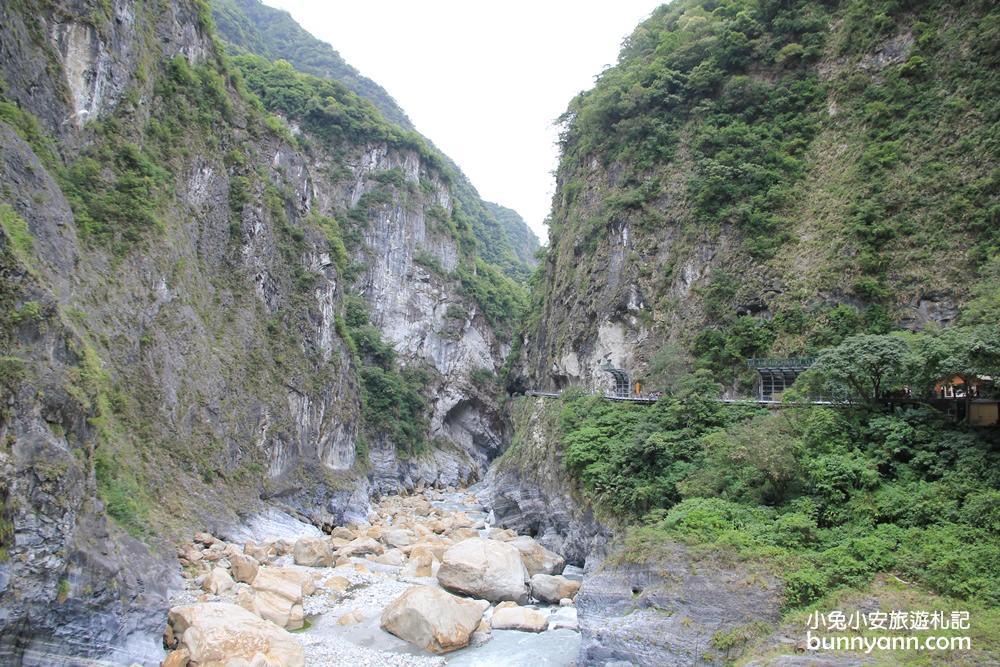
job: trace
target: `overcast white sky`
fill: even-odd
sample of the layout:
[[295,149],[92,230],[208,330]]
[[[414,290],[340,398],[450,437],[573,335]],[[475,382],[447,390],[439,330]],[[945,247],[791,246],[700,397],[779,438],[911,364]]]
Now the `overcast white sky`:
[[550,209],[557,155],[554,121],[577,93],[591,88],[597,75],[616,62],[622,41],[660,4],[657,0],[608,0],[604,2],[561,0],[508,0],[500,3],[477,0],[264,0],[265,4],[285,9],[310,33],[333,46],[346,61],[392,94],[419,131],[459,164],[483,198],[516,210],[545,244],[548,235],[543,223]]

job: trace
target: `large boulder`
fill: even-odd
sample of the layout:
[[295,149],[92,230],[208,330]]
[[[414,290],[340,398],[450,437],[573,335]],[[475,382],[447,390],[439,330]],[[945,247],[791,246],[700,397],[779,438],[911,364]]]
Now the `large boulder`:
[[177,641],[177,652],[181,657],[186,651],[189,662],[203,667],[244,667],[249,664],[258,667],[305,667],[305,656],[301,647],[288,632],[236,605],[221,603],[204,603],[171,608],[168,614],[169,631]]
[[519,536],[507,541],[507,543],[517,548],[521,554],[522,559],[530,577],[539,574],[546,574],[550,575],[561,574],[565,566],[565,559],[560,555],[545,548],[530,536]]
[[422,551],[415,555],[411,555],[400,573],[400,578],[430,577],[434,576],[434,566],[437,561],[434,559],[433,554],[428,551]]
[[495,610],[490,621],[491,628],[497,630],[514,630],[530,632],[544,632],[548,626],[548,621],[546,616],[538,610],[509,603],[502,603]]
[[406,557],[400,549],[396,548],[391,548],[381,555],[374,558],[374,562],[385,565],[401,567],[406,563]]
[[287,568],[260,568],[252,584],[255,594],[254,601],[257,613],[263,618],[285,629],[296,630],[304,627],[304,611],[302,603],[303,592],[302,579],[299,573]]
[[529,576],[521,559],[520,551],[510,544],[478,537],[461,541],[444,552],[437,578],[442,587],[453,592],[494,602],[513,601],[523,605],[527,601]]
[[251,583],[256,576],[259,569],[259,564],[257,560],[251,556],[240,554],[229,555],[231,575],[236,582],[247,583]]
[[460,527],[449,531],[447,534],[447,538],[456,542],[467,539],[478,537],[480,534],[478,530],[470,527]]
[[471,600],[457,597],[439,588],[431,586],[417,586],[409,589],[385,609],[381,617],[380,628],[427,651],[440,654],[468,646],[470,634],[477,629],[484,612],[490,605],[484,600]]
[[353,540],[346,545],[339,548],[336,552],[336,556],[362,556],[371,554],[380,555],[384,552],[384,547],[372,537],[360,537]]
[[247,541],[243,549],[244,554],[252,558],[259,563],[264,563],[268,562],[278,554],[273,542],[266,542],[260,545],[256,545],[253,541]]
[[410,557],[416,557],[420,554],[425,553],[429,553],[433,558],[439,562],[442,560],[444,552],[448,550],[455,543],[448,541],[423,541],[402,550]]
[[297,565],[311,567],[332,567],[335,561],[334,553],[324,538],[307,536],[297,540],[292,549],[293,560]]
[[338,526],[333,529],[330,534],[330,538],[343,539],[349,541],[353,540],[358,537],[355,531],[343,526]]
[[300,586],[303,595],[312,595],[316,589],[316,581],[313,574],[309,571],[293,567],[268,567],[263,569],[267,569],[270,574],[298,584]]
[[203,580],[201,586],[202,590],[213,595],[221,595],[231,590],[234,585],[234,581],[226,569],[216,566]]
[[557,604],[564,598],[572,599],[580,589],[581,583],[567,578],[561,575],[536,574],[530,578],[531,596],[540,601],[553,604]]
[[401,528],[394,528],[382,534],[382,539],[383,543],[392,548],[401,548],[411,545],[413,541],[413,537],[411,531]]

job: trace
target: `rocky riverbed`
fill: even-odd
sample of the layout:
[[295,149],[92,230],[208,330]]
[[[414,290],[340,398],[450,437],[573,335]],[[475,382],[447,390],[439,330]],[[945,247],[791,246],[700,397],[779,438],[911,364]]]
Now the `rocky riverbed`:
[[426,490],[407,496],[387,496],[373,506],[366,522],[337,527],[327,536],[302,523],[300,535],[290,534],[294,524],[283,523],[279,534],[238,544],[203,533],[177,548],[187,586],[173,598],[165,635],[166,667],[183,667],[188,664],[323,665],[575,665],[580,641],[574,598],[580,586],[580,572],[529,537],[492,527],[474,494],[453,489],[448,491]]

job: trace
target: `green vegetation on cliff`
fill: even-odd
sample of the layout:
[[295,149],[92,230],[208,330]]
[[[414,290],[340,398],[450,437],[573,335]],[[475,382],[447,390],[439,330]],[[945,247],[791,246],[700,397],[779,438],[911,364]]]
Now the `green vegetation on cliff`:
[[[1000,80],[992,38],[997,34],[996,9],[986,2],[763,2],[755,0],[673,2],[658,9],[626,42],[618,66],[603,73],[594,89],[575,99],[564,117],[562,172],[569,177],[588,156],[625,164],[640,179],[609,202],[608,209],[647,209],[661,191],[656,167],[680,160],[690,166],[685,194],[691,208],[680,222],[701,227],[732,225],[741,231],[745,251],[766,258],[794,235],[802,192],[795,185],[823,167],[810,150],[821,135],[836,137],[862,149],[851,168],[817,186],[846,200],[836,219],[813,221],[828,225],[842,224],[861,248],[857,261],[865,276],[888,279],[878,261],[904,240],[908,248],[972,239],[979,254],[997,250],[997,174],[990,166],[997,149]],[[661,211],[647,210],[646,225],[663,224]]]
[[362,389],[362,412],[371,435],[387,434],[403,456],[416,456],[423,452],[426,446],[428,425],[425,411],[427,400],[422,393],[427,383],[427,371],[420,368],[400,368],[397,363],[395,350],[383,340],[379,330],[371,325],[368,310],[363,300],[352,295],[345,300],[342,334],[360,361],[359,375]]
[[340,82],[354,93],[372,102],[384,118],[405,130],[413,130],[412,125],[404,112],[386,91],[375,82],[363,76],[343,59],[330,45],[317,39],[292,19],[288,12],[266,6],[258,0],[211,0],[212,15],[219,35],[228,42],[236,52],[257,54],[271,61],[284,60],[290,63],[297,71]]
[[[922,399],[940,377],[957,378],[968,388],[976,377],[1000,377],[1000,332],[996,328],[1000,295],[1000,170],[1000,73],[995,46],[1000,30],[1000,12],[994,2],[863,0],[676,0],[657,9],[627,40],[617,63],[572,102],[562,119],[561,152],[547,261],[535,277],[532,304],[510,386],[515,389],[569,386],[559,403],[559,426],[550,430],[566,470],[605,518],[627,529],[624,557],[646,559],[666,540],[766,563],[783,579],[786,610],[821,609],[882,579],[904,581],[995,619],[1000,599],[1000,531],[994,506],[1000,497],[1000,437],[995,427],[974,426],[923,405],[889,407],[886,390]],[[849,407],[787,406],[777,411],[721,403],[721,395],[752,395],[755,375],[746,359],[767,356],[817,356],[821,360],[784,398],[822,390],[852,397]],[[598,368],[609,353],[647,387],[667,394],[650,407],[614,403],[572,390],[576,380],[600,387]],[[997,651],[995,632],[986,632],[990,645],[976,649]]]
[[[192,517],[239,512],[232,499],[299,493],[299,489],[334,494],[366,465],[366,438],[383,437],[404,457],[420,454],[428,438],[432,372],[420,360],[400,359],[349,293],[366,264],[365,233],[389,201],[424,217],[430,241],[458,257],[448,272],[430,251],[413,258],[432,271],[463,322],[474,312],[496,328],[499,350],[512,335],[523,307],[523,282],[530,272],[514,253],[505,229],[450,161],[398,118],[388,119],[369,101],[344,85],[247,52],[225,56],[204,1],[136,9],[134,29],[122,25],[105,5],[81,18],[62,6],[66,26],[78,26],[96,50],[78,55],[88,67],[114,67],[115,86],[95,87],[88,115],[71,116],[73,76],[26,2],[3,10],[14,29],[4,32],[5,47],[18,56],[0,66],[0,129],[25,140],[4,142],[7,174],[0,196],[4,276],[24,274],[35,292],[4,292],[0,321],[0,430],[18,438],[38,416],[32,406],[43,397],[81,415],[71,426],[52,425],[51,439],[72,438],[81,478],[89,482],[113,522],[140,539],[173,532]],[[400,167],[365,174],[365,194],[356,202],[338,200],[365,151],[383,152],[420,170],[415,180]],[[18,73],[35,65],[58,81],[47,108]],[[64,338],[50,343],[60,358],[35,364],[39,352],[28,344],[56,331]],[[155,35],[177,29],[190,44],[159,44]],[[307,201],[309,179],[334,202]],[[187,493],[165,497],[166,477],[186,487]],[[60,477],[54,469],[39,472],[39,484]],[[42,388],[38,368],[56,366]],[[315,53],[333,51],[316,42]]]
[[518,284],[502,286],[504,291],[513,290],[519,297],[530,276],[538,240],[516,212],[482,200],[456,164],[415,131],[405,115],[383,89],[357,73],[327,44],[316,39],[292,20],[289,13],[262,5],[259,0],[213,0],[212,4],[219,32],[236,56],[234,60],[245,76],[248,87],[259,96],[268,110],[301,123],[315,136],[335,141],[385,142],[390,146],[412,149],[420,153],[424,167],[434,171],[450,185],[454,197],[455,221],[458,231],[471,229],[472,237],[463,239],[468,252],[474,246],[476,255]]
[[[692,360],[735,388],[747,390],[746,356],[808,356],[851,335],[948,322],[969,298],[1000,250],[1000,174],[994,161],[1000,147],[1000,77],[995,44],[1000,17],[994,3],[972,0],[963,2],[680,0],[661,6],[626,40],[617,65],[602,73],[593,89],[574,98],[563,117],[558,188],[552,218],[549,264],[540,282],[532,337],[543,342],[536,354],[554,356],[591,344],[597,328],[584,322],[619,321],[635,332],[648,331],[639,363],[647,363],[658,348],[652,341],[679,341]],[[620,305],[629,301],[626,286],[644,302],[633,312]],[[551,357],[530,360],[537,372],[553,365]]]
[[[823,355],[803,381],[805,387],[827,383],[855,396],[853,407],[814,407],[793,404],[804,395],[795,387],[787,392],[788,406],[778,411],[718,402],[719,388],[705,369],[677,379],[673,392],[646,408],[564,391],[558,433],[565,466],[607,516],[645,527],[635,530],[626,549],[634,559],[654,555],[658,539],[679,540],[770,562],[784,582],[785,605],[790,609],[807,606],[842,589],[866,587],[878,573],[890,573],[942,595],[994,607],[1000,604],[1000,434],[995,427],[970,426],[928,406],[922,399],[940,377],[961,377],[968,388],[975,378],[1000,375],[1000,328],[993,324],[945,329],[939,333],[851,337]],[[907,386],[913,394],[911,405],[893,409],[872,397]]]
[[[383,144],[392,148],[416,151],[420,156],[422,168],[440,178],[455,190],[454,210],[450,213],[432,208],[427,211],[429,218],[445,216],[442,221],[448,234],[457,240],[464,262],[452,276],[458,281],[465,296],[478,302],[489,321],[507,336],[513,331],[523,310],[524,290],[516,280],[526,281],[530,271],[514,254],[505,232],[465,178],[451,170],[448,159],[431,147],[415,132],[402,130],[386,122],[368,102],[355,95],[338,83],[297,72],[286,62],[270,63],[259,56],[245,55],[232,60],[248,90],[259,97],[265,108],[295,121],[312,136],[324,142],[324,149],[335,156],[352,146]],[[356,225],[365,223],[372,208],[385,203],[381,198],[390,196],[386,189],[383,193],[373,192],[362,198],[348,216]],[[408,186],[400,172],[384,174],[382,185],[399,188]],[[352,247],[358,244],[350,239],[348,245]]]

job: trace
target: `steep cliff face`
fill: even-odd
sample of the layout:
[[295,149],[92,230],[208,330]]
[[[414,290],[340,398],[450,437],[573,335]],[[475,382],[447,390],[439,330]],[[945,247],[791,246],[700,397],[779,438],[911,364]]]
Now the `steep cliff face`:
[[660,8],[627,40],[618,65],[602,74],[595,88],[574,100],[565,116],[550,246],[533,309],[536,319],[527,327],[520,370],[511,375],[511,389],[579,387],[605,389],[612,380],[600,367],[609,363],[666,390],[670,378],[657,368],[657,353],[711,368],[734,392],[749,390],[739,366],[747,356],[810,354],[852,332],[945,325],[954,319],[980,267],[995,251],[996,177],[987,154],[995,143],[992,56],[979,47],[981,28],[996,12],[988,3],[926,3],[916,8],[892,3],[674,3]]
[[590,570],[598,565],[609,549],[612,532],[606,517],[599,518],[591,502],[570,477],[563,463],[562,451],[553,444],[559,441],[559,403],[545,398],[520,398],[510,403],[506,417],[514,426],[509,445],[502,456],[490,467],[480,494],[482,501],[492,512],[500,525],[533,537],[547,548],[564,556],[569,563]]
[[323,77],[304,85],[319,90],[327,79],[338,79],[383,110],[391,99],[381,88],[342,77],[338,66],[319,73],[314,63],[341,60],[331,47],[314,39],[290,41],[283,27],[292,19],[285,13],[262,5],[256,0],[212,3],[220,31],[246,74],[247,85],[260,96],[266,108],[286,119],[312,161],[311,171],[326,177],[314,179],[315,212],[335,220],[346,233],[352,291],[364,297],[373,324],[409,369],[428,373],[423,392],[429,400],[426,429],[429,441],[454,447],[437,447],[423,461],[412,455],[400,460],[387,430],[376,428],[369,441],[376,489],[383,491],[409,487],[414,482],[452,484],[478,478],[501,449],[496,377],[508,354],[521,288],[515,283],[527,281],[531,256],[539,244],[517,213],[483,201],[457,166],[414,134],[404,116],[382,112],[396,127],[384,129],[385,141],[358,151],[343,147],[341,138],[355,130],[349,121],[338,135],[329,133],[328,122],[337,120],[335,110],[317,111],[301,100],[271,92],[291,83],[280,76],[281,68],[268,70],[256,57],[287,56],[294,66],[308,51],[312,65],[302,70]]
[[374,146],[350,161],[351,178],[341,182],[316,181],[316,200],[320,211],[340,217],[349,209],[364,214],[356,229],[360,239],[350,258],[358,269],[353,288],[363,297],[371,314],[370,320],[405,365],[426,370],[425,394],[429,397],[427,438],[455,446],[427,453],[429,458],[399,458],[394,441],[378,432],[369,444],[377,491],[385,492],[411,488],[416,483],[454,485],[481,478],[488,462],[500,452],[500,418],[494,380],[480,386],[475,377],[494,378],[509,350],[509,333],[498,334],[476,301],[461,293],[463,285],[454,275],[470,261],[466,250],[462,249],[449,224],[453,213],[453,194],[441,175],[423,165],[419,153],[391,151],[384,146]]
[[[252,135],[244,128],[260,121],[221,87],[215,117],[181,128],[194,98],[157,63],[168,62],[221,84],[214,48],[193,4],[153,10],[133,3],[117,3],[106,16],[66,3],[42,13],[13,3],[4,9],[3,183],[5,304],[3,448],[5,537],[3,570],[4,654],[26,664],[60,664],[50,653],[156,661],[160,651],[156,641],[167,589],[178,576],[160,539],[203,527],[224,531],[258,509],[260,496],[284,496],[291,505],[302,487],[328,489],[310,513],[319,522],[344,513],[345,503],[337,503],[335,475],[347,475],[355,462],[360,405],[352,358],[333,328],[340,279],[328,258],[326,238],[306,229],[291,253],[286,247],[290,226],[300,227],[307,207],[290,195],[268,209],[264,190],[307,192],[308,171],[289,145],[273,137]],[[238,211],[229,197],[238,172],[222,155],[252,146],[254,155],[244,166],[266,174],[251,189]],[[298,272],[314,278],[315,294],[300,295],[292,278]],[[291,344],[267,328],[271,323],[295,339]],[[216,122],[228,113],[233,125]],[[327,381],[308,382],[317,373]]]
[[[154,635],[170,587],[180,582],[168,559],[151,553],[148,546],[111,525],[97,496],[98,482],[91,463],[95,457],[98,410],[92,394],[96,361],[86,343],[62,320],[56,295],[40,284],[34,262],[24,265],[9,235],[0,233],[0,254],[3,325],[0,382],[4,399],[0,413],[0,625],[3,629],[0,659],[9,664],[60,664],[59,654],[127,660],[155,660],[160,654]],[[2,132],[4,165],[9,169],[28,164],[40,167],[27,145],[5,127]],[[8,223],[12,214],[9,208],[3,211]]]
[[[649,408],[597,408],[598,398],[588,403],[589,427],[561,433],[550,425],[542,438],[528,438],[517,420],[540,421],[545,409],[516,412],[513,443],[489,475],[488,498],[500,523],[517,526],[594,563],[609,552],[620,560],[629,547],[610,514],[633,512],[634,525],[684,501],[730,493],[688,484],[702,472],[739,484],[744,449],[728,436],[701,439],[712,410],[650,426],[616,430],[615,419],[643,421],[672,404],[716,403],[720,387],[729,396],[752,396],[755,374],[746,367],[748,357],[812,356],[854,334],[937,328],[960,320],[963,307],[987,268],[997,262],[997,172],[990,156],[997,146],[996,55],[982,47],[982,36],[996,35],[997,7],[991,3],[675,1],[661,7],[626,40],[618,65],[602,73],[593,89],[574,99],[563,118],[561,159],[547,250],[506,387],[511,392],[573,390],[599,394],[615,386],[606,366],[627,370],[644,392],[663,391],[668,395]],[[582,663],[616,660],[670,664],[710,638],[657,618],[664,654],[650,641],[628,647],[630,638],[649,635],[646,604],[628,593],[629,577],[649,573],[646,564],[597,572],[581,595]],[[640,584],[651,592],[669,582],[700,586],[690,574],[669,574],[684,556],[665,553],[649,562],[660,573]],[[783,432],[770,440],[756,431],[745,439],[772,454],[793,439]],[[708,600],[683,626],[712,627],[720,616]],[[722,443],[741,452],[724,463],[709,463],[697,455]],[[806,462],[836,439],[831,434],[799,451]],[[734,601],[734,614],[750,621],[755,602]],[[765,616],[775,619],[777,590],[768,590]],[[739,635],[718,626],[717,646]],[[679,600],[697,597],[692,589],[663,607],[676,612]],[[569,413],[575,400],[566,395],[559,402]],[[595,514],[586,510],[589,501],[604,510]],[[955,476],[975,478],[972,467]],[[757,495],[748,504],[770,504]],[[672,540],[665,530],[655,540]]]
[[726,664],[747,643],[779,618],[779,587],[771,574],[759,564],[732,562],[713,554],[693,553],[681,545],[666,542],[657,544],[657,552],[646,561],[636,562],[620,559],[609,559],[598,570],[587,577],[576,600],[581,628],[580,662],[587,664],[606,664],[620,661],[641,665],[682,664],[698,661],[708,664]]
[[[0,322],[0,651],[13,662],[53,665],[93,656],[156,664],[166,594],[178,575],[169,542],[198,530],[241,535],[270,504],[322,526],[364,513],[370,493],[477,478],[499,448],[495,377],[510,343],[509,326],[497,321],[499,271],[476,258],[476,241],[460,211],[442,159],[417,136],[391,129],[368,104],[337,86],[326,98],[321,132],[293,112],[272,116],[218,49],[204,2],[154,4],[123,1],[93,7],[71,1],[3,4],[0,76],[0,276],[3,282]],[[409,383],[379,419],[377,379],[396,392],[404,375]],[[410,437],[426,446],[402,453],[397,409],[412,417]],[[347,294],[361,294],[369,310],[345,317]]]

